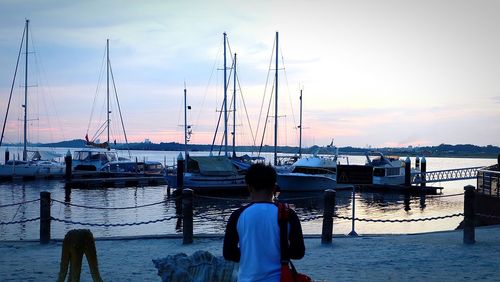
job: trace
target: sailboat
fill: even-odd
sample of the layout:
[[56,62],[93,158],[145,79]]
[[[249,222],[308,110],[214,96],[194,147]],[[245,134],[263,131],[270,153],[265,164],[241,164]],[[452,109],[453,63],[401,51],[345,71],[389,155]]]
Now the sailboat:
[[[277,183],[280,191],[286,192],[289,191],[322,191],[328,189],[337,189],[336,175],[337,161],[337,154],[335,153],[334,157],[324,157],[319,155],[319,148],[316,149],[312,157],[302,157],[302,90],[300,96],[300,124],[299,155],[296,161],[290,166],[283,167],[278,165],[277,147],[278,123],[278,72],[279,68],[278,64],[279,52],[278,44],[279,40],[279,33],[276,31],[276,38],[275,85],[275,106],[274,139],[274,162],[277,172]],[[333,147],[333,142],[329,147]]]
[[[187,149],[187,144],[190,138],[191,132],[190,126],[187,123],[187,111],[190,107],[187,104],[187,94],[186,87],[184,90],[184,124],[185,146],[186,165],[183,177],[184,187],[192,189],[201,192],[227,191],[234,190],[241,190],[246,188],[244,175],[240,173],[237,167],[231,160],[228,153],[228,130],[227,89],[228,85],[226,59],[227,34],[224,32],[224,98],[223,103],[224,123],[224,155],[220,156],[213,156],[212,153],[207,156],[190,156]],[[175,174],[167,176],[167,182],[172,186],[177,186],[176,180],[177,178]],[[234,127],[233,130],[233,157],[236,157],[234,146]],[[236,86],[236,76],[233,72],[234,85]],[[235,55],[233,67],[235,70],[236,55]]]
[[24,103],[22,106],[24,111],[23,122],[23,144],[22,159],[17,160],[15,159],[10,160],[10,154],[6,150],[5,164],[0,165],[0,178],[20,178],[24,179],[39,178],[51,178],[62,177],[65,173],[65,167],[63,163],[55,161],[62,156],[51,152],[36,150],[28,150],[27,146],[28,144],[28,68],[29,64],[28,59],[28,47],[29,21],[27,18],[25,25],[23,36],[19,52],[8,104],[0,140],[0,147],[3,140],[14,86],[22,48],[24,42],[25,52],[25,57]]
[[106,85],[107,89],[106,93],[107,107],[107,118],[105,123],[99,129],[100,133],[107,129],[107,141],[99,144],[93,137],[90,141],[87,133],[85,137],[86,143],[86,147],[82,149],[73,152],[73,170],[78,171],[100,171],[105,168],[106,164],[113,162],[117,162],[121,160],[115,150],[111,150],[110,143],[110,100],[110,95],[109,91],[110,87],[110,75],[111,71],[109,55],[109,39],[107,39],[106,46]]

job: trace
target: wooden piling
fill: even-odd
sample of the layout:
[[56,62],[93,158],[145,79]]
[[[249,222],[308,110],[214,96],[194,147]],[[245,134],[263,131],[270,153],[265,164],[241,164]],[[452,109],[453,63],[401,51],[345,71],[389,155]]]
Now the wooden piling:
[[43,191],[44,192],[40,192],[40,244],[45,244],[49,243],[51,236],[51,229],[50,225],[51,223],[51,212],[50,208],[51,200],[51,195],[49,192]]
[[474,203],[475,199],[475,187],[471,185],[464,186],[465,193],[464,191],[464,209],[463,232],[463,244],[475,244],[475,225],[474,227],[475,215]]
[[189,244],[193,243],[193,190],[187,188],[182,190],[182,204],[183,226],[183,244]]
[[409,157],[407,157],[405,161],[405,186],[410,187],[411,185],[411,161]]
[[5,163],[7,163],[9,161],[10,157],[10,153],[8,149],[6,149],[5,154]]
[[64,159],[65,161],[65,180],[68,182],[70,182],[72,178],[72,157],[70,152],[69,149]]
[[426,161],[425,157],[422,157],[421,160],[421,166],[420,164],[421,170],[421,177],[422,181],[421,183],[421,187],[426,187],[426,181],[425,183],[426,177],[425,175],[426,171]]
[[179,154],[179,156],[177,159],[177,167],[176,176],[177,188],[183,188],[183,178],[184,172],[185,160],[183,159],[181,154]]
[[327,189],[329,190],[325,190],[324,197],[324,206],[323,221],[321,241],[322,244],[332,244],[333,224],[333,218],[335,207],[336,195],[336,191],[331,189]]

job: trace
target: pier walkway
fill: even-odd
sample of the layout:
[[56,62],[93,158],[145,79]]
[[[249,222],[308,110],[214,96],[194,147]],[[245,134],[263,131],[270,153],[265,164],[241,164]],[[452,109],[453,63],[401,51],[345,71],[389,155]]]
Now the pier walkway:
[[[298,270],[309,275],[316,281],[500,281],[500,261],[496,258],[500,252],[500,226],[476,228],[476,244],[466,245],[462,243],[463,231],[452,231],[407,235],[396,235],[349,237],[334,237],[332,245],[321,245],[321,239],[315,236],[306,238],[306,256],[301,260],[293,261]],[[222,236],[196,236],[193,244],[183,246],[181,237],[161,238],[134,238],[97,240],[96,245],[101,275],[104,281],[161,281],[151,260],[182,252],[191,254],[198,250],[205,250],[217,255],[222,255]],[[38,242],[5,242],[0,242],[0,275],[2,281],[56,281],[59,268],[61,249],[61,241],[43,245]],[[88,265],[84,259],[81,281],[91,281]]]
[[412,174],[412,184],[441,182],[450,181],[470,179],[475,179],[477,176],[478,170],[485,167],[470,167],[468,168],[448,169],[446,170],[430,171],[423,173],[416,173]]

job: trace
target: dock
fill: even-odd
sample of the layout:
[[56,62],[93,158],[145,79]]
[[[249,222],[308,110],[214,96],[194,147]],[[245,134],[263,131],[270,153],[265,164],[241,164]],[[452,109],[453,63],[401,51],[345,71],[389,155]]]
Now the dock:
[[94,188],[117,187],[146,186],[155,186],[167,184],[165,177],[162,175],[154,175],[129,173],[122,173],[118,174],[114,173],[99,172],[93,171],[74,171],[70,180],[66,180],[66,187],[73,188]]

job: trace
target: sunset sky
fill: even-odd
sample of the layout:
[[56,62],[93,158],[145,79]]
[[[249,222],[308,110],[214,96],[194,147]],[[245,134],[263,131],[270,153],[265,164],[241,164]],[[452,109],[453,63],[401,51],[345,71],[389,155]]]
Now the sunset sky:
[[[333,138],[337,146],[371,147],[454,144],[500,145],[500,1],[425,0],[421,1],[390,0],[342,1],[329,0],[251,1],[38,1],[0,0],[0,117],[4,117],[25,21],[30,19],[29,90],[30,142],[53,142],[93,136],[103,120],[106,76],[102,71],[106,39],[110,39],[110,59],[124,122],[129,141],[183,142],[183,90],[186,83],[189,106],[188,123],[193,125],[192,144],[211,143],[223,97],[223,63],[222,58],[223,32],[227,32],[231,51],[237,53],[238,78],[242,88],[237,88],[237,144],[242,145],[259,144],[274,77],[274,65],[270,65],[276,32],[279,32],[280,59],[279,72],[279,145],[298,146],[299,92],[303,88],[303,146],[328,145]],[[4,142],[20,142],[21,130],[24,61],[21,60]],[[112,104],[112,132],[117,136],[121,127],[115,101]],[[264,144],[272,145],[272,123],[268,121]],[[230,80],[228,92],[232,95],[234,83]],[[112,136],[120,143],[124,138]],[[271,105],[271,116],[276,115]]]

